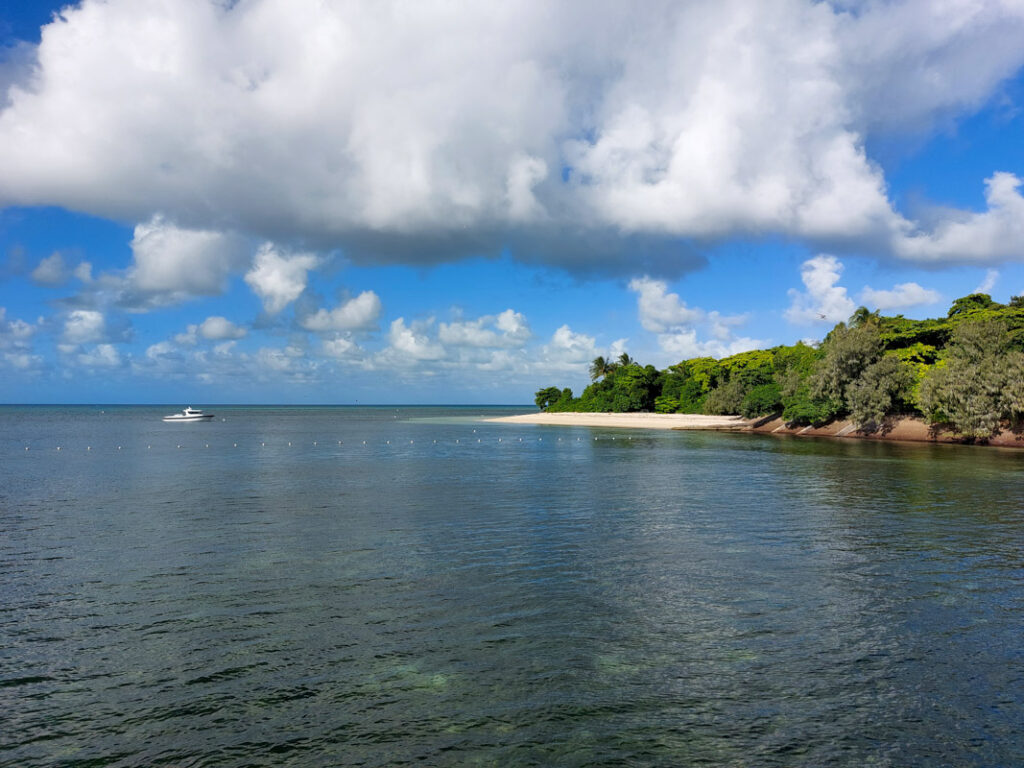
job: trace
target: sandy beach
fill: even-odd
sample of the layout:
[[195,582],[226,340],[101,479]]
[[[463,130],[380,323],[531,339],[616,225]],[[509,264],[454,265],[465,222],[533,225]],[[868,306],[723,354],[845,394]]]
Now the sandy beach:
[[701,430],[741,430],[749,428],[750,422],[738,416],[715,416],[692,414],[622,413],[557,413],[539,412],[535,413],[489,419],[486,421],[502,423],[570,426],[664,429]]

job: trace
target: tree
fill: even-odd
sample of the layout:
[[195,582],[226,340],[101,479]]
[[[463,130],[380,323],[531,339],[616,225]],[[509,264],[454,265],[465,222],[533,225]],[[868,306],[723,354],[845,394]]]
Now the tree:
[[562,391],[553,386],[538,390],[535,395],[535,403],[541,411],[547,410],[550,406],[558,401],[562,395]]
[[862,428],[871,428],[882,424],[888,415],[909,410],[914,386],[916,382],[916,375],[914,367],[893,355],[886,355],[865,368],[861,375],[847,387],[847,399],[851,420]]
[[990,295],[983,293],[976,293],[956,299],[948,312],[947,317],[951,318],[963,315],[980,310],[983,310],[1001,306],[992,300]]
[[602,356],[597,356],[592,362],[589,369],[591,380],[596,381],[605,376],[613,370],[613,363]]
[[856,328],[849,328],[840,322],[830,333],[826,340],[824,357],[819,361],[810,380],[810,393],[813,398],[832,401],[845,409],[849,408],[847,388],[860,377],[861,373],[881,356],[882,346],[877,325],[869,323]]
[[1004,421],[1019,422],[1024,413],[1024,353],[1011,349],[1007,323],[1000,321],[964,322],[956,330],[945,361],[927,373],[921,385],[919,398],[922,409],[933,423],[946,423],[959,433],[969,437],[985,439],[999,433]]
[[872,322],[876,324],[880,321],[880,314],[878,310],[871,312],[864,306],[859,306],[849,319],[849,326],[852,328],[858,328]]
[[617,366],[624,368],[636,364],[636,361],[631,358],[626,352],[623,352],[618,358],[616,362]]

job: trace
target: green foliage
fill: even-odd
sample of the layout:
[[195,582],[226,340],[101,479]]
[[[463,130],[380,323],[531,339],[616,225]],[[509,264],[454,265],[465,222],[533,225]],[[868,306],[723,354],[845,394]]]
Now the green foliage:
[[590,366],[592,382],[577,399],[569,391],[551,387],[537,391],[537,406],[548,411],[656,411],[660,413],[740,414],[749,418],[779,412],[788,423],[820,425],[845,414],[862,426],[878,425],[891,415],[921,410],[933,421],[942,421],[965,434],[981,438],[995,433],[1007,421],[1024,420],[1024,296],[1015,297],[1005,306],[985,294],[973,294],[954,301],[947,317],[921,320],[884,316],[860,306],[847,323],[837,324],[819,347],[798,344],[742,353],[718,360],[706,357],[682,361],[659,372],[651,366],[641,366],[624,353],[616,361],[597,357]]
[[814,398],[838,403],[848,410],[847,390],[860,376],[863,371],[881,356],[882,344],[877,324],[869,323],[856,328],[849,328],[840,322],[827,337],[824,357],[818,362],[810,379],[810,395]]
[[867,366],[858,378],[847,387],[847,405],[852,421],[862,428],[868,428],[882,424],[888,415],[896,413],[904,413],[911,409],[912,395],[917,382],[917,375],[914,367],[895,356],[887,355]]
[[983,293],[975,293],[955,300],[947,314],[950,318],[962,315],[973,314],[980,310],[985,310],[994,307],[1002,306],[993,301],[990,295]]
[[1007,324],[997,321],[963,323],[958,327],[943,365],[937,366],[926,374],[920,388],[920,406],[933,423],[946,423],[962,435],[985,439],[1001,431],[1003,421],[1019,422],[1024,413],[1024,354],[1012,348]]
[[562,393],[558,388],[553,386],[538,390],[535,395],[535,403],[539,409],[543,411],[548,409],[552,404],[558,401]]
[[740,414],[746,418],[753,418],[782,411],[782,393],[780,384],[775,380],[755,386],[746,393],[740,405]]

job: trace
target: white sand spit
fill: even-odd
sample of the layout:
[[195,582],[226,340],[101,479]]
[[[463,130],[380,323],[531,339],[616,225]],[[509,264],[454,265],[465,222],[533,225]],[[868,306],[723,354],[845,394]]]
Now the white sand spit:
[[536,413],[486,419],[490,422],[521,424],[661,429],[706,430],[740,430],[749,428],[750,422],[738,416],[716,416],[689,414],[621,413],[555,413],[540,412]]

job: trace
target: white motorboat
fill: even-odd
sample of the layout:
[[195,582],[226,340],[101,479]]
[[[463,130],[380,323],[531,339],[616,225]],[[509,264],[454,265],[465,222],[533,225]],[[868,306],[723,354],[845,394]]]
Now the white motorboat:
[[164,422],[195,422],[212,420],[215,414],[205,414],[200,410],[194,409],[190,406],[184,409],[181,413],[169,415],[162,418]]

